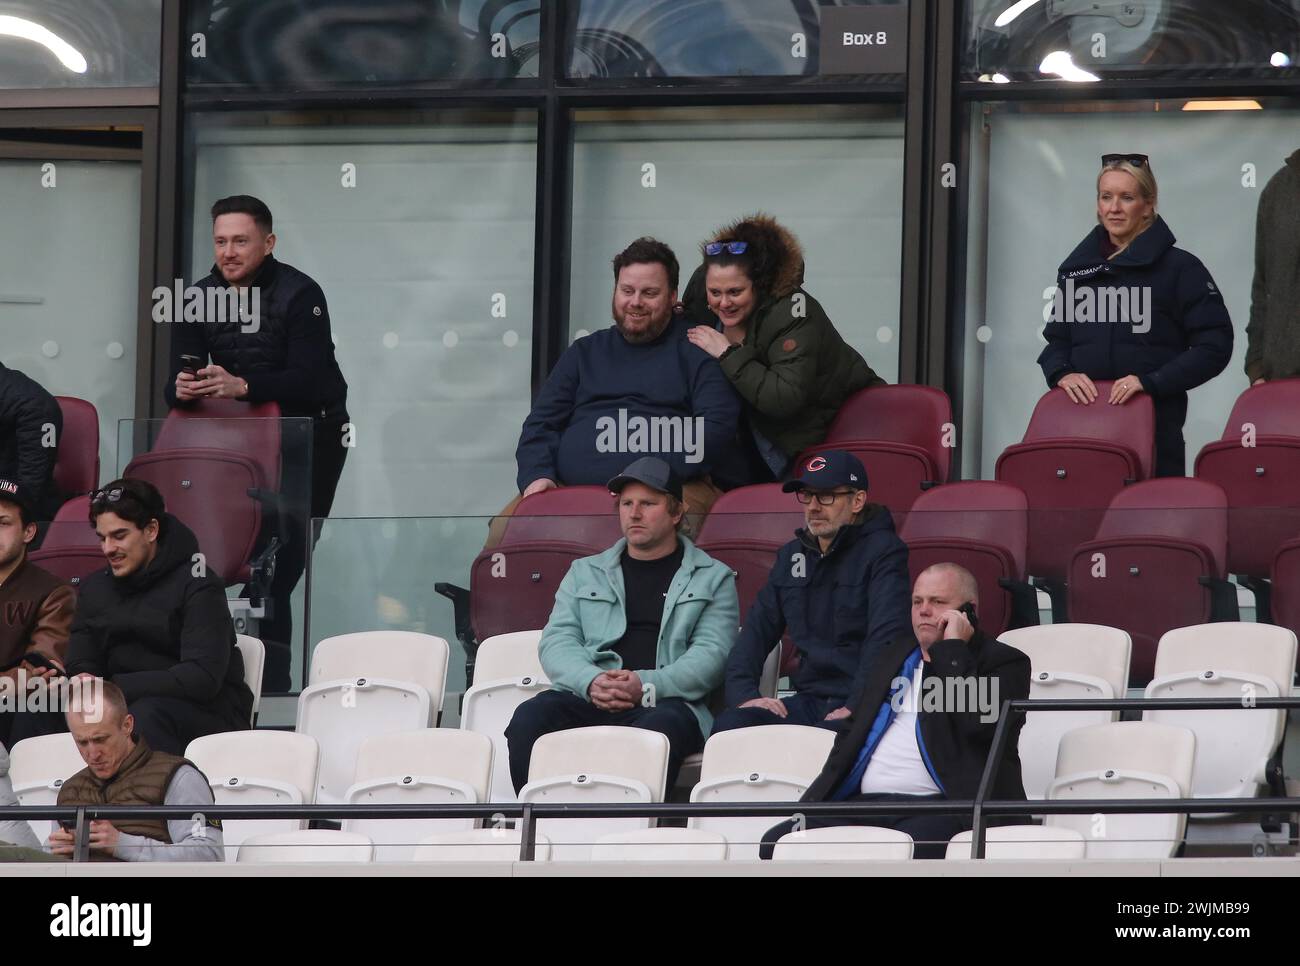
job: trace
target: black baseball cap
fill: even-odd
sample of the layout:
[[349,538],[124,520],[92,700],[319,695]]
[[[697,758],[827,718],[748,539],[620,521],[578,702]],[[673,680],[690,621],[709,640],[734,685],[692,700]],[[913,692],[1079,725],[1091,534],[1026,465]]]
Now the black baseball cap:
[[26,487],[8,479],[0,478],[0,501],[12,503],[19,506],[29,518],[34,514],[35,508]]
[[825,450],[810,457],[801,464],[796,475],[784,483],[782,488],[784,492],[792,492],[805,488],[828,491],[840,487],[848,487],[865,491],[868,487],[867,475],[862,463],[853,455],[845,451]]
[[628,482],[639,482],[654,489],[668,494],[679,500],[683,499],[682,482],[672,468],[664,459],[649,456],[639,458],[625,468],[622,473],[609,480],[608,487],[611,492],[618,493]]

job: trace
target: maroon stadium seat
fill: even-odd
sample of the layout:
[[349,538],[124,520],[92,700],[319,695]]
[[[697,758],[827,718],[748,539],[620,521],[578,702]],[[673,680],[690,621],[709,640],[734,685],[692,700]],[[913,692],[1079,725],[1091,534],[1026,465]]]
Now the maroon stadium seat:
[[1132,636],[1130,685],[1143,687],[1152,678],[1157,644],[1164,632],[1182,626],[1237,619],[1235,586],[1226,581],[1228,535],[1227,496],[1217,484],[1191,478],[1163,478],[1136,484],[1118,492],[1103,517],[1095,538],[1078,546],[1073,554],[1068,583],[1069,619],[1074,622],[1103,624],[1121,628]]
[[1008,447],[997,459],[995,479],[1018,486],[1026,495],[1029,506],[1027,564],[1029,574],[1049,581],[1049,589],[1059,595],[1059,584],[1065,577],[1075,546],[1093,537],[1110,502],[1127,484],[1150,478],[1154,456],[1154,409],[1150,397],[1144,394],[1120,407],[1107,404],[1112,382],[1098,381],[1098,401],[1089,405],[1073,404],[1063,389],[1054,389],[1042,396],[1036,405],[1021,443]]
[[479,641],[498,634],[544,627],[553,608],[556,592],[573,560],[601,552],[622,538],[612,495],[604,486],[573,486],[548,490],[522,499],[507,522],[501,541],[495,548],[481,552],[471,569],[470,620],[475,639]]
[[96,534],[89,522],[89,495],[72,498],[62,505],[51,522],[39,549],[30,554],[31,561],[75,586],[85,577],[107,566]]
[[65,499],[89,493],[98,486],[100,465],[99,448],[100,440],[98,415],[95,407],[88,401],[74,397],[56,396],[56,400],[62,412],[63,426],[59,440],[54,473],[54,484],[60,495]]
[[1271,571],[1272,593],[1272,619],[1275,624],[1288,628],[1300,636],[1300,537],[1286,542],[1279,549],[1274,559]]
[[1244,576],[1242,583],[1257,592],[1257,619],[1267,619],[1269,609],[1266,579],[1281,545],[1300,533],[1300,379],[1282,379],[1246,389],[1236,400],[1221,439],[1206,445],[1196,457],[1194,476],[1216,483],[1227,493],[1229,504],[1229,572]]
[[943,390],[921,385],[891,385],[867,388],[856,393],[843,404],[828,431],[825,442],[802,453],[796,465],[817,452],[828,449],[846,450],[857,456],[867,470],[870,500],[888,507],[895,513],[905,512],[923,491],[948,479],[951,465],[952,445],[944,446],[946,428],[952,425],[951,401]]
[[1026,582],[1027,502],[1024,492],[1009,484],[985,481],[962,481],[923,492],[901,523],[900,536],[908,546],[910,575],[913,583],[923,570],[936,563],[951,562],[963,566],[975,576],[980,590],[978,614],[981,629],[994,636],[1011,627],[1037,623],[1036,595]]
[[227,585],[249,582],[268,561],[252,561],[264,514],[279,512],[278,494],[281,472],[281,427],[279,406],[274,402],[254,405],[232,400],[204,400],[190,407],[172,409],[159,429],[152,450],[130,461],[123,476],[146,479],[159,489],[167,509],[194,532],[209,569],[222,578]]

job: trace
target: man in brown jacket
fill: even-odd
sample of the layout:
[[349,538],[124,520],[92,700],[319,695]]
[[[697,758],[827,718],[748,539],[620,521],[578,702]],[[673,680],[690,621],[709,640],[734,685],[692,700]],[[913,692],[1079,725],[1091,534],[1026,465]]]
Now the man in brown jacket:
[[44,688],[46,678],[61,677],[75,606],[74,590],[67,583],[27,560],[27,546],[37,534],[31,499],[23,486],[7,479],[0,479],[0,743],[9,747],[25,737],[63,730],[56,713],[28,710],[37,702],[16,702],[20,690],[27,696],[34,689]]

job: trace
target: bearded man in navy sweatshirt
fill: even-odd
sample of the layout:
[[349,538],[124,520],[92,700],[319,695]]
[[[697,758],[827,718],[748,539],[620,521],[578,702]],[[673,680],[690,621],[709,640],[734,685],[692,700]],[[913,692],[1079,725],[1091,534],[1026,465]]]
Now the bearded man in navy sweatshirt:
[[705,514],[719,494],[711,474],[733,472],[740,401],[716,361],[685,338],[691,323],[674,315],[680,266],[669,246],[649,237],[638,239],[613,259],[614,287],[611,309],[615,325],[575,341],[562,356],[538,396],[524,424],[516,454],[520,494],[497,519],[503,524],[521,498],[562,485],[602,484],[618,474],[630,459],[649,454],[667,461],[682,481],[685,501],[691,515]]

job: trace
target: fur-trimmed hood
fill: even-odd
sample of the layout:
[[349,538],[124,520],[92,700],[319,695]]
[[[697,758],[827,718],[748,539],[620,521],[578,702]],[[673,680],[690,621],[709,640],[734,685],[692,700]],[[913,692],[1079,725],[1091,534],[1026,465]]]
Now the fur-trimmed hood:
[[740,240],[747,242],[754,257],[755,275],[754,281],[766,300],[777,300],[789,296],[802,286],[804,275],[804,258],[801,245],[793,234],[770,216],[757,213],[731,223],[715,231],[706,243],[717,241]]

